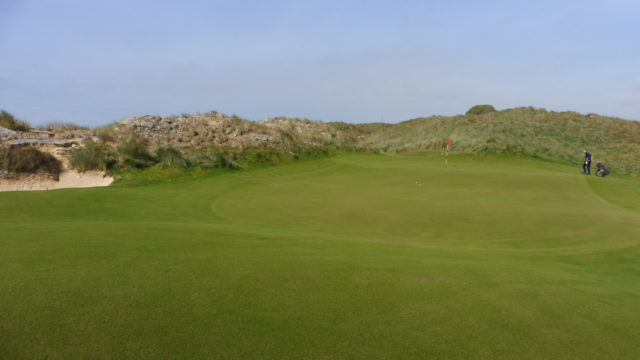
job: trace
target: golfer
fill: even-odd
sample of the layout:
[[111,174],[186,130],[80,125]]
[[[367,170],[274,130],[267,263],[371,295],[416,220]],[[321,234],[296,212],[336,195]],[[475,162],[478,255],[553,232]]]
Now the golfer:
[[591,175],[590,170],[590,168],[592,160],[592,154],[586,149],[584,149],[585,159],[583,165],[583,173],[587,175]]

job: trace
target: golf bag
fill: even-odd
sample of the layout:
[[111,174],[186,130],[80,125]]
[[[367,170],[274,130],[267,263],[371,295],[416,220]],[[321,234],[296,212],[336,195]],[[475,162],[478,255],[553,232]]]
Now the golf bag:
[[603,177],[607,176],[610,172],[602,163],[597,163],[598,170],[596,171],[595,175],[597,176],[599,175]]

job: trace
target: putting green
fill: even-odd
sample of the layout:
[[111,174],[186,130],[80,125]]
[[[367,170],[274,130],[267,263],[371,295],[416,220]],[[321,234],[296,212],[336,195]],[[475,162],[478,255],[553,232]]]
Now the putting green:
[[640,359],[640,181],[613,176],[604,179],[580,175],[580,167],[516,158],[454,158],[445,170],[440,157],[368,155],[359,153],[254,170],[180,177],[160,182],[132,181],[106,188],[0,193],[0,353],[3,358],[139,358],[310,358],[397,358],[488,359],[505,358]]

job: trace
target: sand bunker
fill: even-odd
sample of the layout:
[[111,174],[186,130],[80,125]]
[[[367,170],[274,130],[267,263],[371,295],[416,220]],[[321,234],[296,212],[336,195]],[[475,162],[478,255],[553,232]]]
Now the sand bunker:
[[71,170],[61,172],[58,182],[47,178],[31,177],[20,179],[0,179],[0,191],[23,191],[46,190],[69,188],[81,188],[107,186],[113,182],[113,178],[101,172],[93,171],[89,171],[82,173]]

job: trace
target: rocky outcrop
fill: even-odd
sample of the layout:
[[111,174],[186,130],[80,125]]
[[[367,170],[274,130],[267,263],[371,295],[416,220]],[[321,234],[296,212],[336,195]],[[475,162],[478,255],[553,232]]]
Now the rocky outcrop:
[[2,127],[0,127],[0,139],[10,137],[17,137],[18,135],[19,134],[15,131]]
[[115,132],[111,138],[121,138],[132,131],[137,133],[156,143],[181,148],[189,148],[205,146],[265,146],[283,148],[289,147],[293,144],[305,144],[311,146],[321,146],[338,136],[339,130],[327,123],[303,119],[285,118],[273,118],[258,122],[254,122],[238,117],[212,112],[213,113],[163,117],[149,115],[126,119],[110,128]]

